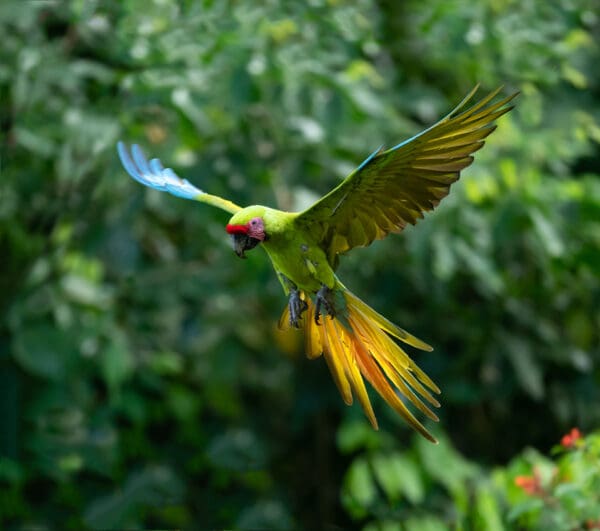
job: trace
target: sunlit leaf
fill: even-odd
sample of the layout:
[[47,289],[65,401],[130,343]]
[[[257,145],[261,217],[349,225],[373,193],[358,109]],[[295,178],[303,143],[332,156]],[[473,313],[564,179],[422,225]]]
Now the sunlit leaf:
[[375,501],[377,494],[376,487],[371,469],[367,461],[363,457],[353,461],[344,479],[344,484],[342,488],[342,501],[347,510],[356,517],[361,517],[367,514],[371,504]]

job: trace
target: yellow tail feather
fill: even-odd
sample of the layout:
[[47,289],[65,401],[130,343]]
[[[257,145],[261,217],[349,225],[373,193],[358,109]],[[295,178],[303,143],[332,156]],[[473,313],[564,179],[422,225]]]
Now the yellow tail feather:
[[[344,291],[343,295],[346,303],[347,319],[343,320],[321,315],[319,324],[315,324],[315,308],[309,297],[301,296],[309,306],[302,319],[304,329],[306,354],[311,360],[323,354],[338,389],[345,403],[351,405],[355,394],[374,430],[379,428],[363,380],[363,376],[393,409],[412,427],[431,442],[438,442],[407,408],[399,393],[430,419],[437,421],[437,417],[424,402],[436,407],[441,406],[430,392],[440,394],[439,388],[412,360],[408,355],[390,336],[421,350],[431,351],[432,347],[389,321],[348,291]],[[286,307],[279,322],[280,328],[288,328],[289,312]]]

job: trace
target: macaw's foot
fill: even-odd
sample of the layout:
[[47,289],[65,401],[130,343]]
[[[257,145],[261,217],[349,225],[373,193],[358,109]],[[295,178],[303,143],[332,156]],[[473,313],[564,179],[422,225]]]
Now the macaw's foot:
[[308,305],[305,301],[300,298],[300,293],[297,289],[293,289],[295,290],[290,291],[289,300],[289,319],[290,325],[296,328],[300,328],[299,322],[302,317],[302,313],[308,309]]
[[332,289],[328,288],[326,285],[322,285],[316,295],[315,322],[319,326],[319,318],[321,314],[322,307],[326,312],[329,315],[333,318],[336,316],[336,312],[335,307],[333,301],[333,297],[334,293]]

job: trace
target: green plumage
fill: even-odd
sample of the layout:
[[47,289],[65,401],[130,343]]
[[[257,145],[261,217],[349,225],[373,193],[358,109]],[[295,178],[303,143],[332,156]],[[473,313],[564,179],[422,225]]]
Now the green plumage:
[[267,239],[261,244],[272,261],[274,268],[282,280],[285,292],[289,294],[290,284],[281,278],[282,275],[300,289],[309,293],[315,293],[324,284],[331,288],[335,287],[336,282],[334,273],[323,250],[319,245],[318,241],[310,231],[299,230],[297,222],[298,214],[281,211],[262,206],[251,206],[241,210],[231,218],[229,225],[245,225],[252,219],[260,216],[263,220]]

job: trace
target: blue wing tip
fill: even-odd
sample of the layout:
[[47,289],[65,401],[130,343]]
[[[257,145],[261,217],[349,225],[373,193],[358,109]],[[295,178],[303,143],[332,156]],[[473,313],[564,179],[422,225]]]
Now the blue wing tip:
[[126,149],[125,145],[123,141],[119,140],[116,145],[117,151],[119,155],[119,157],[123,162],[123,159],[126,154]]
[[120,140],[117,144],[118,154],[123,167],[132,178],[144,185],[160,191],[166,191],[172,194],[183,198],[192,199],[204,193],[194,186],[185,179],[181,179],[171,168],[163,168],[160,160],[155,158],[148,162],[141,148],[138,144],[132,144],[129,152],[124,143]]

